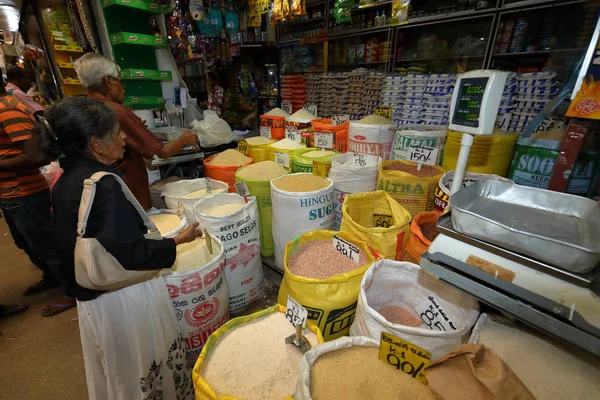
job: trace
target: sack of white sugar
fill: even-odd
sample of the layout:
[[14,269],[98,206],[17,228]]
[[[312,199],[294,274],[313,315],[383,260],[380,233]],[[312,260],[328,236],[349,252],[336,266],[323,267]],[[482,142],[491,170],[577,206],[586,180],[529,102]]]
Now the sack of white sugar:
[[376,262],[365,272],[362,282],[354,321],[350,329],[350,336],[366,336],[379,341],[382,332],[387,332],[416,345],[432,353],[432,360],[441,357],[467,340],[471,329],[479,315],[478,302],[472,297],[433,277],[415,264],[384,259]]
[[211,196],[218,193],[228,192],[229,188],[227,183],[209,178],[198,178],[200,179],[184,180],[165,184],[162,190],[162,196],[164,197],[167,208],[173,210],[178,210],[178,205],[182,204],[185,210],[185,215],[189,223],[195,221],[193,206],[200,198]]
[[271,191],[273,215],[272,230],[275,248],[275,261],[278,268],[283,271],[284,267],[284,251],[287,243],[299,235],[317,229],[331,229],[334,221],[333,206],[333,184],[331,180],[308,173],[297,173],[284,176],[271,181]]
[[225,275],[229,289],[229,308],[232,313],[240,312],[253,302],[263,297],[264,289],[262,260],[260,254],[260,236],[258,216],[258,210],[255,197],[249,195],[247,204],[244,198],[234,193],[222,193],[198,201],[194,206],[194,211],[200,226],[222,241],[225,249]]
[[209,336],[229,319],[229,312],[228,301],[229,297],[227,284],[223,272],[225,261],[223,245],[219,239],[211,236],[210,243],[203,237],[197,239],[193,242],[177,246],[177,254],[175,263],[172,268],[162,270],[176,316],[179,328],[184,339],[188,366],[193,366],[201,350]]
[[[212,335],[200,355],[192,372],[196,399],[213,399],[280,400],[289,397],[294,391],[302,353],[292,344],[285,343],[285,339],[295,333],[295,328],[285,317],[286,306],[277,305],[248,316],[232,319]],[[309,320],[303,333],[313,348],[323,342],[321,332]]]

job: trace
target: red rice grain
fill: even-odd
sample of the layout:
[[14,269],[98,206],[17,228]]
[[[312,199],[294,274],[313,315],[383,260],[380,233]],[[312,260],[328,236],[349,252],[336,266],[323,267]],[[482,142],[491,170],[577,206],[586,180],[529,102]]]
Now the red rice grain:
[[414,327],[419,327],[424,324],[420,319],[408,310],[402,307],[396,306],[390,306],[378,311],[387,321],[391,323]]
[[325,279],[354,270],[363,266],[367,263],[367,258],[362,251],[360,255],[360,263],[356,263],[336,250],[330,240],[318,240],[302,244],[296,250],[287,260],[287,265],[288,269],[292,274],[309,278],[321,279]]

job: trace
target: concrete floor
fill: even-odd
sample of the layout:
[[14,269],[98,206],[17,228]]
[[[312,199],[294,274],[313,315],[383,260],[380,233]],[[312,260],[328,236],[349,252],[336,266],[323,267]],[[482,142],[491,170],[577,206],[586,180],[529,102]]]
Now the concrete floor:
[[29,309],[21,314],[0,320],[0,400],[83,400],[87,398],[87,392],[76,309],[72,309],[54,317],[45,318],[40,315],[41,307],[61,295],[57,289],[33,296],[21,297],[22,293],[28,286],[41,278],[41,273],[30,262],[27,256],[20,250],[15,247],[4,221],[0,217],[0,303],[19,302],[29,305]]

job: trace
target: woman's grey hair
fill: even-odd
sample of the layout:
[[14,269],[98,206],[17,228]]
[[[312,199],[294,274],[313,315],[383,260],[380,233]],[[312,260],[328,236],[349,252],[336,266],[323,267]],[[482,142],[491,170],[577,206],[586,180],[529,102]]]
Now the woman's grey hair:
[[74,62],[74,68],[83,86],[89,91],[97,91],[102,87],[103,79],[107,75],[118,79],[120,76],[120,67],[113,61],[97,53],[87,53]]

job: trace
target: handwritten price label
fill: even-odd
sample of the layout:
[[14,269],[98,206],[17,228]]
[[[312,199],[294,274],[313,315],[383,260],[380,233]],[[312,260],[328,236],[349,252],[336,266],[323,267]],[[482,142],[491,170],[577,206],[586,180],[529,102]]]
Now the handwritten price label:
[[358,153],[354,153],[353,158],[354,165],[361,167],[362,167],[366,166],[367,162],[367,159],[365,154]]
[[317,116],[317,106],[315,105],[309,104],[305,104],[303,107],[303,108],[314,116]]
[[375,227],[379,227],[388,228],[394,225],[394,220],[392,215],[382,214],[373,214],[373,226]]
[[272,140],[271,127],[267,126],[260,126],[260,136],[265,137]]
[[281,103],[281,107],[283,111],[287,112],[288,114],[292,114],[292,105],[291,101],[282,101]]
[[341,238],[334,234],[333,239],[333,247],[340,253],[346,257],[350,259],[359,265],[360,259],[360,249],[353,244]]
[[377,108],[376,106],[374,113],[387,119],[390,120],[392,119],[392,109],[393,108],[389,107],[378,106]]
[[333,133],[321,132],[314,132],[314,147],[320,148],[333,149],[334,141],[334,135]]
[[437,158],[439,150],[437,147],[427,146],[422,144],[414,143],[410,143],[408,150],[409,153],[408,157],[409,161],[430,165],[437,165]]
[[335,126],[340,125],[350,120],[350,116],[346,114],[346,115],[333,116],[332,119],[332,126]]
[[285,168],[289,168],[290,166],[290,153],[286,152],[279,151],[275,151],[275,162]]
[[307,310],[303,307],[291,297],[287,296],[286,314],[286,318],[294,327],[301,324],[303,328],[305,328],[308,314]]
[[301,134],[297,129],[297,127],[293,126],[286,126],[285,130],[286,134],[286,138],[295,142],[300,143],[302,138]]
[[434,296],[430,295],[428,298],[415,307],[415,309],[427,327],[432,330],[443,331],[453,331],[458,330],[456,326],[442,307],[439,302]]
[[247,141],[245,140],[241,140],[238,142],[238,146],[237,148],[239,152],[245,155],[247,154],[248,146]]
[[235,186],[237,194],[242,197],[245,197],[249,195],[250,194],[249,191],[248,187],[245,181],[239,181],[241,182],[236,182],[234,186]]
[[386,332],[381,332],[379,359],[395,367],[396,369],[405,373],[424,384],[427,384],[427,379],[425,375],[425,368],[431,363],[431,353],[428,351],[405,340],[397,337]]
[[211,180],[210,178],[205,178],[206,189],[207,193],[212,193]]
[[329,167],[326,163],[319,161],[313,161],[313,174],[320,177],[325,178],[327,177],[328,167]]

